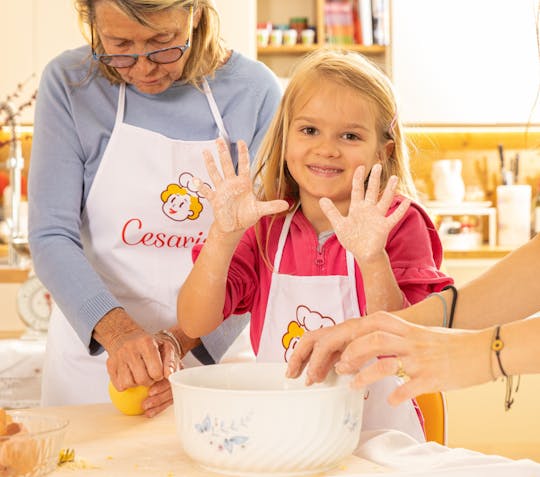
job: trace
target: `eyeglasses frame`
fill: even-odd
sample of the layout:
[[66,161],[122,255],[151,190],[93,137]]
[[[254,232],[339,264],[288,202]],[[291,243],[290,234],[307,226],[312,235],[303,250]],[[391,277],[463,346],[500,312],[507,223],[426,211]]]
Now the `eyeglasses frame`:
[[[189,35],[185,43],[182,45],[168,47],[150,51],[145,53],[137,54],[97,54],[94,48],[94,29],[92,25],[91,30],[91,40],[92,58],[96,61],[98,61],[106,66],[117,69],[129,68],[134,66],[140,57],[146,57],[148,61],[157,64],[171,64],[180,60],[184,54],[184,53],[191,45],[193,26],[193,5],[191,4],[189,12]],[[172,50],[174,49],[179,49],[181,53],[179,57],[175,60],[166,62],[154,61],[150,56],[165,51]],[[124,66],[112,66],[102,60],[109,58],[120,58],[131,58],[134,60],[132,64]]]

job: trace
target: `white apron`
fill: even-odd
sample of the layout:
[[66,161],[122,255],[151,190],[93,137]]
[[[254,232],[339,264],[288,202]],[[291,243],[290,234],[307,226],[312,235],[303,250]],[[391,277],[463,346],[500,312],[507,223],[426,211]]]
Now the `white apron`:
[[[210,204],[199,197],[192,186],[191,179],[195,176],[211,183],[202,158],[202,149],[209,149],[217,156],[215,139],[204,141],[185,141],[171,139],[155,132],[124,123],[125,85],[121,84],[115,125],[94,180],[82,217],[81,234],[85,255],[113,294],[134,320],[150,333],[177,324],[176,312],[177,292],[192,267],[192,246],[205,240],[213,218]],[[92,357],[59,309],[55,305],[50,321],[42,385],[42,405],[66,405],[109,401],[107,386],[109,378],[106,368],[107,352]],[[229,137],[206,79],[202,86],[222,138],[230,145]],[[189,353],[184,360],[188,365],[198,363]]]
[[[360,316],[355,277],[354,256],[347,250],[346,257],[348,275],[312,276],[299,276],[280,274],[279,269],[285,243],[294,212],[287,215],[281,232],[275,257],[267,308],[257,356],[257,360],[264,362],[287,361],[300,337],[306,331],[334,325],[354,316]],[[419,441],[425,441],[423,429],[412,401],[408,401],[396,407],[390,406],[387,402],[387,398],[391,391],[403,381],[392,375],[372,385],[366,391],[362,430],[377,429],[393,429],[403,431]]]

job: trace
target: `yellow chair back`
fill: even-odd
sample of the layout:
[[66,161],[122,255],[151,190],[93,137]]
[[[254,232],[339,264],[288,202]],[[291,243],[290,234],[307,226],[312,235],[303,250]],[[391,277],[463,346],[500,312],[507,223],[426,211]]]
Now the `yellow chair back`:
[[447,437],[446,410],[446,400],[444,394],[441,392],[434,392],[421,395],[416,397],[416,400],[424,417],[426,437],[426,441],[434,441],[442,445],[446,445]]

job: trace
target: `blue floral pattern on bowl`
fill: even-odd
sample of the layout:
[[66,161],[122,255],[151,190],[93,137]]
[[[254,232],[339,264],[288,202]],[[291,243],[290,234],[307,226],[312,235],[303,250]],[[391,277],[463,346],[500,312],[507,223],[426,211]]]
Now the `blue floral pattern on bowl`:
[[208,444],[213,447],[218,451],[227,451],[230,455],[237,449],[244,449],[249,442],[248,429],[248,425],[251,418],[251,413],[236,420],[232,419],[229,423],[217,417],[213,417],[208,414],[199,422],[194,425],[198,433],[205,435],[208,439]]

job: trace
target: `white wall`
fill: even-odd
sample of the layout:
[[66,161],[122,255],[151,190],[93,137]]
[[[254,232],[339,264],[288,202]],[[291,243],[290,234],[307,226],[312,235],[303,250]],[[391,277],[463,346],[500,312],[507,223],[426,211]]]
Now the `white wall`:
[[[410,124],[527,124],[540,86],[540,62],[536,34],[536,18],[537,0],[394,0],[392,4],[392,63],[393,79],[401,101],[403,121]],[[536,107],[534,122],[540,122],[540,109]]]
[[249,57],[256,58],[256,20],[257,16],[256,9],[256,0],[215,0],[216,7],[220,14],[221,20],[221,24],[222,36],[229,47],[242,53]]

